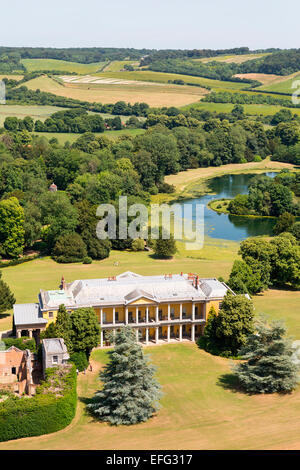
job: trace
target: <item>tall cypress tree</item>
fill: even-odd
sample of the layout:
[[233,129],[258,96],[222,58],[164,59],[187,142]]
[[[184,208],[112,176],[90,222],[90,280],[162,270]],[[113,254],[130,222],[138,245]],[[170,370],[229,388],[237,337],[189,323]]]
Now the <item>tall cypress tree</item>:
[[256,323],[255,333],[249,336],[245,345],[239,352],[246,361],[237,365],[234,370],[243,389],[249,393],[273,393],[277,392],[284,393],[290,392],[297,386],[299,368],[298,364],[294,362],[293,358],[295,351],[292,347],[291,339],[286,338],[286,328],[282,322],[273,322],[269,325],[266,319],[262,318]]
[[59,307],[55,324],[55,328],[56,336],[64,339],[64,341],[67,347],[69,353],[72,353],[71,332],[71,324],[70,315],[71,314],[67,313],[66,308],[64,304],[61,304]]
[[12,308],[14,303],[15,303],[15,298],[8,285],[1,279],[2,277],[2,273],[0,270],[0,313],[1,313]]
[[95,394],[92,402],[88,407],[100,420],[109,422],[114,425],[129,425],[147,421],[158,408],[158,401],[161,395],[160,390],[160,386],[154,377],[155,367],[149,363],[148,359],[143,354],[142,346],[137,343],[135,331],[129,327],[124,327],[115,333],[114,341],[115,345],[113,350],[109,352],[109,362],[100,376],[103,383],[103,389]]

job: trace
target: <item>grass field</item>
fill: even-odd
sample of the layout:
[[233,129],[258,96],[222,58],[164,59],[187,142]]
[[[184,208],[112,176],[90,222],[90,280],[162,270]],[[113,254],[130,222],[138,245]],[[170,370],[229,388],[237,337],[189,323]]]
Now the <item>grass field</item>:
[[237,74],[233,76],[244,79],[247,79],[256,80],[262,83],[263,85],[272,83],[272,82],[277,80],[282,77],[278,76],[280,75],[267,74],[259,73],[245,73],[243,74]]
[[26,68],[28,72],[43,71],[51,71],[49,70],[58,71],[62,71],[81,74],[94,73],[102,70],[106,63],[104,62],[100,62],[88,64],[84,64],[54,59],[23,59],[21,61]]
[[259,87],[259,89],[267,91],[271,91],[279,93],[287,93],[291,94],[298,89],[299,89],[299,82],[295,88],[292,88],[293,83],[296,81],[300,82],[300,73],[298,72],[297,72],[287,77],[281,77],[274,81],[268,85],[265,85],[261,87]]
[[[256,104],[242,104],[245,114],[250,115],[273,115],[283,108],[278,105]],[[207,110],[213,112],[220,113],[224,112],[225,113],[230,113],[235,105],[230,103],[221,103],[201,102],[202,101],[183,107],[185,109],[193,108]],[[291,109],[292,113],[300,115],[300,111],[299,107],[294,109]]]
[[[45,137],[48,139],[56,138],[60,144],[65,145],[63,144],[68,141],[72,144],[82,135],[77,133],[57,133],[37,132],[33,132],[32,134]],[[123,129],[121,130],[104,131],[104,133],[95,133],[94,132],[95,136],[99,136],[104,135],[112,139],[115,139],[122,135],[126,135],[135,136],[146,132],[142,129]]]
[[99,350],[93,352],[92,356],[93,372],[79,375],[78,386],[79,401],[75,419],[66,429],[54,434],[0,443],[0,450],[59,449],[109,449],[113,450],[132,449],[268,449],[275,448],[279,449],[300,448],[300,423],[298,417],[300,402],[300,387],[292,395],[248,396],[229,388],[232,381],[230,361],[210,355],[198,349],[195,344],[183,343],[144,348],[157,368],[157,377],[162,386],[163,396],[161,400],[161,408],[155,416],[146,423],[127,427],[123,426],[115,427],[96,421],[85,412],[85,402],[99,388],[98,371],[107,361],[107,352]]
[[247,61],[257,59],[265,56],[269,54],[270,53],[259,53],[257,54],[248,54],[240,55],[236,54],[230,55],[219,55],[214,57],[198,59],[193,59],[193,61],[198,61],[204,63],[208,63],[214,61],[228,63],[235,63],[239,64],[244,62]]
[[46,76],[41,76],[27,82],[26,85],[29,89],[45,91],[53,93],[59,96],[64,96],[70,98],[93,102],[112,103],[123,100],[123,101],[132,103],[139,102],[145,102],[152,106],[181,106],[198,101],[203,97],[206,91],[198,87],[188,86],[171,85],[163,84],[160,86],[148,84],[143,86],[134,84],[123,86],[125,85],[107,84],[102,85],[94,84],[62,84]]
[[125,60],[121,61],[112,61],[107,65],[103,68],[103,72],[119,72],[123,70],[125,65],[130,65],[135,66],[139,65],[139,61]]
[[245,87],[245,84],[236,82],[226,82],[218,80],[209,79],[201,77],[197,77],[188,75],[170,73],[156,72],[148,70],[138,70],[140,71],[126,72],[111,72],[92,74],[98,76],[103,76],[109,78],[113,78],[131,80],[151,81],[155,82],[164,83],[168,83],[169,80],[181,79],[188,83],[193,83],[207,86],[211,86],[213,88],[241,89]]
[[33,106],[25,105],[0,105],[0,126],[3,126],[4,121],[6,117],[16,117],[23,120],[27,116],[31,116],[35,120],[39,120],[43,121],[47,118],[52,114],[56,112],[61,111],[68,108],[57,107],[53,106],[31,105]]
[[6,74],[0,74],[0,80],[2,80],[4,78],[12,79],[14,80],[18,80],[18,81],[22,79],[23,77],[23,75]]

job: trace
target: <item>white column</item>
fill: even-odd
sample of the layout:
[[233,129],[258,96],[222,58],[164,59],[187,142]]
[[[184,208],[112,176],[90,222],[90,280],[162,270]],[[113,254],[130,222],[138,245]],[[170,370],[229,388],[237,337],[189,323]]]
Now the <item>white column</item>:
[[170,325],[168,325],[167,328],[167,341],[170,342]]
[[182,339],[182,325],[180,325],[179,328],[179,340],[181,343]]
[[115,344],[115,337],[116,331],[117,330],[113,329],[113,341]]
[[159,339],[159,329],[157,326],[155,329],[155,342],[158,343]]
[[136,324],[138,324],[138,307],[136,307]]
[[182,321],[182,303],[180,303],[180,321]]
[[169,322],[171,318],[170,317],[170,304],[168,304],[168,320]]
[[103,323],[103,310],[101,307],[100,312],[100,324],[102,327]]
[[146,323],[150,322],[149,321],[149,307],[146,307]]
[[128,325],[128,307],[125,307],[125,324]]
[[30,329],[28,330],[29,334],[29,338],[32,338],[32,329]]
[[203,312],[202,316],[205,321],[207,320],[207,302],[204,302],[203,307]]
[[115,308],[113,308],[113,324],[115,324]]
[[191,341],[195,341],[195,326],[193,323],[191,326]]
[[192,321],[196,320],[195,319],[195,306],[193,302],[192,304]]
[[20,338],[21,338],[21,330],[18,330],[17,333],[17,337]]
[[160,307],[156,306],[156,323],[160,322],[159,321],[159,308]]
[[100,335],[100,347],[103,348],[103,330],[101,330]]
[[146,345],[148,345],[149,341],[149,328],[146,328]]
[[136,332],[136,341],[139,342],[139,330],[137,327]]

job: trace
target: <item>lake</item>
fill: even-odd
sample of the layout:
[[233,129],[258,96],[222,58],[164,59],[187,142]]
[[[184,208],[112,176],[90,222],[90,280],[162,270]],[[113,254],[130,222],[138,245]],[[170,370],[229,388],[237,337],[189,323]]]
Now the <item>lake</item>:
[[[235,174],[231,175],[225,175],[208,180],[208,187],[214,194],[210,193],[197,198],[186,200],[182,204],[190,203],[194,206],[197,204],[202,204],[205,206],[204,211],[204,219],[205,235],[214,238],[236,241],[240,241],[252,236],[269,235],[273,235],[272,229],[276,222],[276,218],[251,217],[233,216],[229,214],[218,213],[207,207],[207,204],[214,199],[233,198],[238,194],[246,194],[248,191],[248,182],[257,174]],[[272,177],[276,176],[276,172],[267,172],[262,174]]]

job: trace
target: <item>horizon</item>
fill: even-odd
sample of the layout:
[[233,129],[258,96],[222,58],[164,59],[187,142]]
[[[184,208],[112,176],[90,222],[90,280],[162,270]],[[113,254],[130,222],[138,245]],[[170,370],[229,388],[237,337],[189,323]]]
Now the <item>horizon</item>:
[[245,13],[244,5],[236,0],[228,0],[225,5],[221,0],[215,0],[209,3],[193,0],[187,0],[184,5],[178,0],[166,0],[162,3],[157,0],[152,0],[150,4],[144,0],[129,0],[125,3],[120,0],[111,3],[86,0],[84,6],[80,0],[67,0],[63,2],[56,0],[42,6],[37,0],[29,0],[22,5],[16,0],[12,0],[3,8],[5,20],[2,25],[2,47],[41,47],[62,48],[93,47],[163,49],[226,49],[238,47],[246,43],[250,50],[274,48],[287,49],[300,47],[298,31],[299,3],[294,0],[285,0],[285,15],[282,11],[282,2],[267,0],[263,3],[259,0],[253,0],[250,9]]

